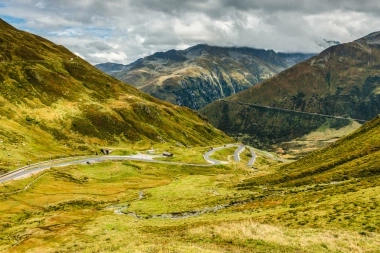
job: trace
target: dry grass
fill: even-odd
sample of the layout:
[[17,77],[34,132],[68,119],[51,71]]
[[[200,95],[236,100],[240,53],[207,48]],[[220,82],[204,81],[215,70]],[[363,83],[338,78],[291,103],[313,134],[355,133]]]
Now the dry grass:
[[375,233],[370,233],[364,236],[354,232],[341,230],[299,229],[290,229],[285,227],[262,224],[252,221],[235,221],[233,222],[224,222],[220,224],[207,226],[202,226],[190,229],[189,233],[198,237],[210,238],[213,237],[219,237],[223,240],[227,241],[229,240],[245,242],[249,240],[254,241],[263,241],[277,244],[279,248],[284,247],[290,247],[296,249],[302,250],[302,252],[344,252],[348,253],[355,252],[378,252],[380,248],[380,235]]
[[[0,195],[0,240],[0,252],[178,252],[342,252],[376,252],[379,246],[379,234],[364,229],[356,223],[365,221],[370,225],[376,224],[378,187],[364,186],[356,192],[345,192],[348,186],[344,185],[317,187],[311,186],[286,188],[239,190],[235,187],[244,179],[252,176],[252,171],[241,164],[229,167],[224,166],[203,168],[135,162],[109,163],[75,166],[48,170],[26,190],[15,194]],[[153,214],[165,214],[195,211],[236,201],[249,201],[222,210],[184,219],[152,218]],[[37,176],[0,186],[0,191],[4,193],[21,188]],[[339,222],[339,218],[357,213],[360,207],[363,211],[355,223]],[[336,217],[336,221],[330,222],[328,217]],[[128,213],[132,212],[143,217],[139,218]],[[126,214],[114,213],[114,209]],[[308,221],[303,225],[299,225],[300,221]],[[374,213],[368,216],[371,209]],[[143,198],[139,197],[142,190]]]
[[325,147],[331,144],[341,138],[348,135],[353,132],[360,128],[361,124],[355,121],[352,121],[351,124],[339,129],[330,128],[329,126],[325,125],[321,127],[315,131],[300,138],[288,142],[284,142],[273,146],[277,149],[279,155],[284,158],[298,158]]
[[[4,194],[21,188],[34,178],[25,179],[13,184],[0,185],[0,252],[195,252],[275,252],[282,253],[305,252],[315,253],[334,252],[379,252],[380,242],[379,228],[380,198],[380,182],[378,174],[358,169],[370,163],[377,167],[379,159],[369,159],[378,155],[378,119],[364,126],[361,130],[338,142],[335,147],[323,150],[294,163],[287,164],[280,168],[273,167],[278,161],[270,159],[273,155],[260,151],[256,151],[260,158],[265,158],[270,165],[256,170],[249,169],[242,163],[211,167],[200,167],[131,162],[106,163],[59,168],[47,171],[26,190],[11,194]],[[333,166],[326,171],[312,170],[306,159],[321,160],[320,156],[327,158],[339,159],[338,153],[359,152],[354,148],[360,141],[360,135],[368,141],[360,152],[367,152],[366,156]],[[314,180],[314,176],[323,177],[324,173],[331,173],[340,180],[320,182]],[[296,179],[283,181],[283,177],[291,175]],[[205,211],[213,207],[218,207],[217,211]],[[285,169],[296,166],[291,172]]]

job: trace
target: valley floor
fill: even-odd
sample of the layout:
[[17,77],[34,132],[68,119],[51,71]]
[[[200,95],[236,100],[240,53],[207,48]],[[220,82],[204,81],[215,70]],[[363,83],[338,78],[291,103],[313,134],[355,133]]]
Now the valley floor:
[[[331,183],[322,183],[288,187],[271,184],[251,186],[247,183],[274,172],[281,161],[272,159],[258,151],[254,170],[245,165],[251,156],[247,150],[241,153],[241,161],[207,167],[170,164],[157,164],[134,161],[107,162],[85,165],[75,165],[47,170],[28,178],[0,185],[0,252],[282,252],[380,252],[380,180],[376,175],[362,180],[352,179]],[[214,159],[233,156],[234,149],[230,153],[221,150],[213,154]]]

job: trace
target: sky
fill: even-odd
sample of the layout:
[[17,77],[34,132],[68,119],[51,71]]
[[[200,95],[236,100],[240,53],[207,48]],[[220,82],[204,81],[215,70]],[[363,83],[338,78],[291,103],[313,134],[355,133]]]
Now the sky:
[[127,64],[155,52],[173,49],[184,49],[197,44],[206,44],[220,46],[245,46],[257,48],[272,49],[278,52],[294,52],[317,53],[325,48],[324,39],[339,41],[343,43],[352,41],[373,32],[380,30],[380,0],[374,0],[179,0],[0,0],[0,18],[19,29],[37,34],[63,46],[93,64],[108,62]]

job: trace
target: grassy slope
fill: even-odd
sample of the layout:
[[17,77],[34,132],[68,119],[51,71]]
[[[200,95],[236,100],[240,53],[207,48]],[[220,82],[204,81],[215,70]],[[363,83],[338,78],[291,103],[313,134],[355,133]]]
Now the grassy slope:
[[2,108],[0,112],[1,125],[0,134],[0,144],[2,148],[0,155],[0,170],[5,171],[30,162],[35,162],[42,159],[81,153],[94,153],[99,146],[131,145],[147,148],[153,143],[167,142],[173,144],[177,142],[187,145],[209,145],[213,143],[230,142],[229,138],[206,122],[191,110],[162,102],[104,74],[63,47],[52,43],[40,37],[16,29],[0,20],[0,104]]
[[380,157],[380,116],[365,124],[358,130],[344,138],[339,140],[327,148],[314,152],[302,159],[282,167],[276,175],[271,175],[270,178],[261,178],[259,184],[264,184],[268,182],[286,186],[298,186],[310,184],[329,183],[335,181],[355,179],[376,176],[380,173],[379,159]]
[[[0,186],[0,218],[0,251],[19,252],[81,251],[94,252],[228,252],[379,252],[380,245],[379,222],[380,204],[379,155],[380,117],[363,126],[360,130],[339,141],[328,148],[314,153],[296,162],[276,167],[261,166],[253,170],[245,167],[243,162],[236,165],[204,168],[147,164],[134,162],[108,163],[86,166],[76,166],[51,170],[36,176],[34,183],[27,189],[13,194],[9,193],[23,188],[34,179],[30,178],[23,181],[13,182]],[[183,219],[153,218],[156,214],[173,215],[205,210],[229,203],[237,203],[218,212],[206,211],[202,215]],[[264,152],[257,151],[259,158],[263,161]]]
[[[237,138],[244,143],[248,143],[256,147],[262,147],[271,148],[273,144],[277,145],[282,142],[287,142],[302,137],[311,133],[319,131],[323,127],[325,127],[324,131],[328,131],[331,129],[337,130],[343,128],[347,129],[352,124],[352,120],[342,119],[333,119],[317,116],[313,114],[302,114],[294,112],[284,112],[274,109],[243,105],[236,103],[231,103],[223,101],[217,101],[201,109],[200,112],[207,116],[212,124],[226,133]],[[356,131],[356,128],[351,129]]]
[[380,116],[372,121],[365,124],[359,130],[324,149],[312,153],[304,158],[276,169],[274,174],[249,179],[239,185],[240,189],[256,191],[261,193],[262,203],[253,206],[264,208],[266,203],[277,202],[277,206],[283,208],[282,212],[266,216],[265,220],[283,224],[293,227],[322,227],[327,228],[336,226],[366,234],[370,230],[379,232],[379,219],[378,214],[380,207],[379,161],[380,155],[379,149],[380,137]]

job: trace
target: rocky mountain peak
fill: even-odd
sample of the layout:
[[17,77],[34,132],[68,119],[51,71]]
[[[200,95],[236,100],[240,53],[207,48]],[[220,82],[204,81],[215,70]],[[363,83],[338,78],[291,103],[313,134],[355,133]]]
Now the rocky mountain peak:
[[246,47],[223,47],[204,44],[199,44],[184,50],[171,50],[164,52],[158,52],[150,56],[148,56],[126,66],[107,64],[102,64],[96,65],[99,69],[156,97],[163,100],[166,100],[174,104],[183,105],[193,109],[198,109],[213,101],[236,93],[246,89],[263,80],[267,79],[296,64],[312,56],[311,54],[277,53],[272,50],[250,48]]

